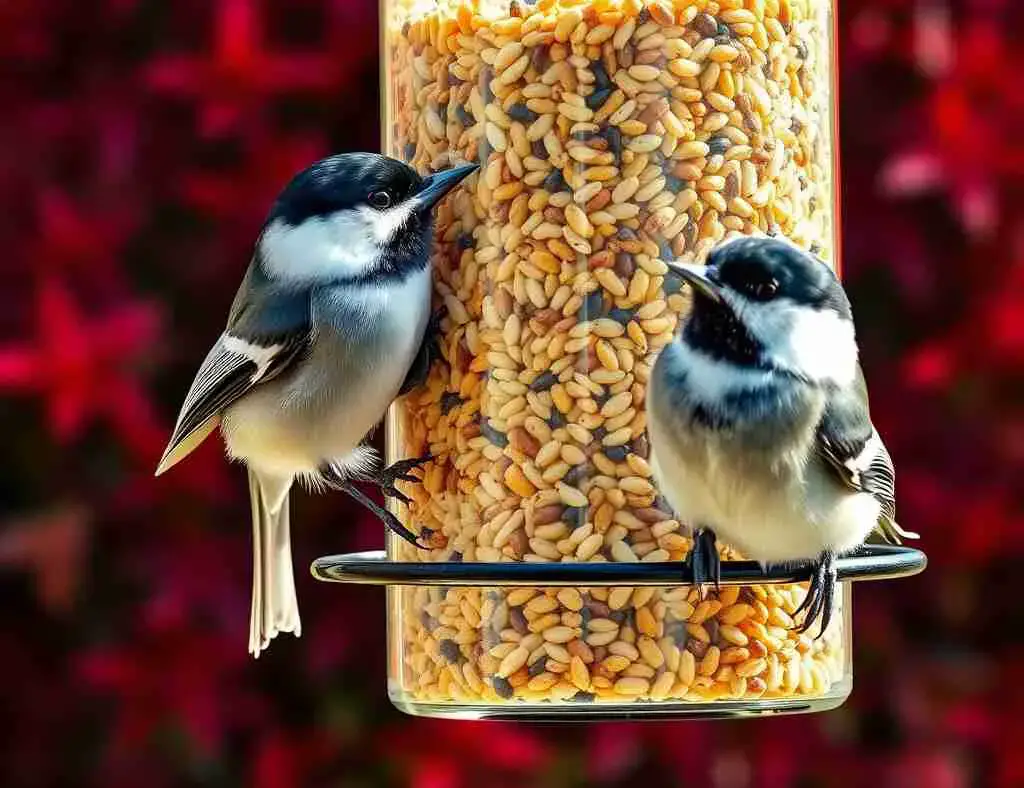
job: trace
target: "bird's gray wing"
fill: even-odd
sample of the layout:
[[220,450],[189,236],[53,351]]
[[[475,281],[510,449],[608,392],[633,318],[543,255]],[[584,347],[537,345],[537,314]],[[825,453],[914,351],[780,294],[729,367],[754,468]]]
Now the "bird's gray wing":
[[890,456],[871,422],[867,390],[862,372],[858,365],[856,383],[847,389],[837,391],[832,394],[817,430],[817,452],[839,482],[852,490],[871,494],[881,505],[878,530],[885,540],[894,544],[900,544],[903,538],[917,538],[917,534],[903,530],[896,522],[895,501],[895,470]]
[[157,475],[163,473],[194,450],[218,424],[222,410],[257,385],[278,375],[304,353],[311,341],[310,295],[308,291],[286,290],[276,286],[265,277],[257,258],[250,267],[233,303],[226,329],[205,358],[187,394],[171,438],[157,468]]

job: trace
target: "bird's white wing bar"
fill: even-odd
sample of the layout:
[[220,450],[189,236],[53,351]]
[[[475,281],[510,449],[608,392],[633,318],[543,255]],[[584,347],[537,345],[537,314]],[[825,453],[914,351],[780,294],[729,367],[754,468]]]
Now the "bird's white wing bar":
[[256,364],[256,370],[252,378],[253,383],[259,382],[266,374],[274,360],[279,356],[285,345],[280,343],[265,346],[225,333],[220,340],[228,354],[242,357]]
[[225,333],[215,344],[201,366],[187,394],[171,438],[155,473],[160,475],[193,451],[219,423],[221,411],[261,382],[280,372],[306,343],[300,342],[277,342],[266,346]]

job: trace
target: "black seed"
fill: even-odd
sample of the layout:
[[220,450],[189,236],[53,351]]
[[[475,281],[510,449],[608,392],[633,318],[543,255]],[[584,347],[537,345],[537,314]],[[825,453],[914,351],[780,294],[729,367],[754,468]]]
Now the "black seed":
[[570,507],[568,506],[564,508],[563,517],[564,521],[574,529],[581,527],[586,524],[588,516],[588,507]]
[[606,70],[604,64],[601,60],[594,60],[590,62],[592,72],[595,78],[595,86],[599,89],[611,88],[612,83]]
[[423,627],[429,632],[433,632],[437,628],[437,623],[429,613],[425,610],[420,611],[420,621]]
[[626,615],[624,610],[618,609],[620,610],[611,610],[609,614],[609,618],[617,623],[621,624],[625,619]]
[[524,635],[529,631],[529,624],[520,606],[509,609],[509,622],[517,632]]
[[607,434],[607,429],[603,426],[599,426],[592,431],[593,438],[597,441],[602,441]]
[[553,409],[551,417],[546,421],[551,429],[557,429],[565,427],[567,423],[563,414],[556,409]]
[[501,697],[505,699],[511,698],[514,694],[514,690],[508,680],[502,677],[494,676],[492,680],[492,685],[497,694]]
[[488,422],[484,421],[480,426],[481,433],[493,444],[501,448],[505,448],[508,444],[508,439],[505,434],[491,426]]
[[457,563],[461,563],[465,557],[461,551],[453,551],[450,557],[449,556],[449,561]]
[[810,245],[809,249],[810,253],[816,255],[820,254],[821,250],[821,246],[816,242]]
[[622,227],[617,231],[617,236],[619,239],[628,241],[637,240],[637,234],[632,228],[626,227]]
[[620,308],[614,308],[609,312],[608,317],[624,325],[628,323],[634,316],[634,311],[630,309]]
[[546,149],[542,140],[536,140],[531,143],[531,152],[534,157],[541,159],[546,159],[548,155]]
[[463,250],[473,247],[474,239],[470,233],[461,233],[457,242],[459,250]]
[[456,393],[452,392],[447,392],[442,395],[441,404],[442,415],[447,415],[455,408],[462,404],[463,402],[462,398]]
[[605,393],[594,395],[593,399],[599,407],[603,407],[606,402],[611,398],[611,394],[605,392]]
[[[579,691],[568,700],[581,703],[590,703],[594,701],[596,697],[594,693],[582,691]],[[641,14],[647,11],[645,7],[641,13]]]
[[542,657],[528,667],[528,674],[530,677],[534,677],[546,671],[546,658]]
[[466,105],[460,103],[456,108],[456,116],[464,127],[468,127],[473,125],[473,119],[468,110]]
[[461,651],[458,644],[453,640],[445,638],[440,641],[439,648],[441,655],[450,663],[454,663],[458,662],[461,656]]
[[543,186],[545,190],[553,194],[565,190],[567,187],[563,176],[561,170],[556,168],[543,180]]
[[621,155],[622,149],[622,135],[618,128],[610,125],[602,134],[608,142],[609,149],[617,158]]
[[534,392],[540,392],[550,389],[558,380],[557,376],[553,373],[548,371],[540,374],[529,384],[529,389]]
[[586,321],[595,319],[601,316],[604,304],[602,295],[600,290],[595,290],[585,298],[579,312],[580,319]]
[[593,614],[589,607],[584,607],[580,612],[581,620],[582,627],[586,629],[589,625],[589,623],[593,617]]
[[710,153],[714,155],[716,154],[720,155],[725,153],[731,145],[731,141],[727,138],[723,136],[717,136],[711,138],[708,142]]
[[573,467],[569,470],[563,478],[566,483],[572,486],[577,486],[591,474],[592,467],[587,463]]
[[708,619],[704,622],[704,626],[710,637],[712,644],[718,640],[719,626],[719,622],[713,617]]
[[637,26],[641,26],[650,20],[650,13],[649,8],[645,5],[640,11],[637,17]]
[[731,36],[732,32],[729,26],[724,22],[719,21],[718,24],[718,32],[717,30],[719,36],[724,36],[726,40],[724,43],[729,43]]
[[795,47],[797,52],[797,56],[802,60],[806,60],[809,54],[807,46],[804,41],[798,41]]
[[404,156],[407,161],[411,161],[415,157],[416,151],[416,144],[413,142],[407,142],[404,148]]
[[679,193],[690,187],[690,183],[687,181],[669,173],[665,175],[666,181],[666,188],[674,193]]
[[523,103],[515,103],[508,109],[507,114],[513,119],[525,123],[531,123],[536,119],[537,115],[532,111]]
[[491,103],[494,99],[494,95],[490,85],[493,78],[493,73],[490,68],[486,68],[481,71],[480,80],[482,87],[483,99],[484,103]]
[[594,111],[598,110],[606,101],[611,92],[611,88],[600,88],[597,89],[585,98],[585,103],[588,108]]
[[627,446],[613,446],[604,448],[604,453],[608,459],[614,462],[621,462],[625,460],[629,452]]

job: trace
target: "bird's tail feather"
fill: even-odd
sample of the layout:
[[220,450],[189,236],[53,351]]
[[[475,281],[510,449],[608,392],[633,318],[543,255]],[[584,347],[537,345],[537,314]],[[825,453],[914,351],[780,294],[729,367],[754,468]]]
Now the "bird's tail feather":
[[291,632],[299,637],[301,628],[295,588],[290,544],[289,491],[292,480],[260,474],[249,468],[249,479],[253,529],[253,580],[250,623],[249,652],[256,658],[279,632]]
[[913,540],[921,538],[919,534],[903,529],[893,518],[883,514],[879,519],[878,526],[878,530],[883,539],[890,544],[895,545],[899,545],[903,544],[903,540]]

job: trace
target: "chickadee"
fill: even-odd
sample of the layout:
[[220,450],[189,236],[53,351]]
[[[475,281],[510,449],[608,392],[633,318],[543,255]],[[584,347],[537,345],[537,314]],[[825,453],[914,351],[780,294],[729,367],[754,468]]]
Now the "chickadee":
[[693,288],[693,307],[678,336],[660,354],[651,375],[647,400],[653,471],[661,490],[682,520],[694,526],[694,546],[689,557],[696,584],[718,580],[720,571],[715,535],[762,565],[812,562],[814,570],[808,594],[797,612],[805,612],[801,632],[822,617],[821,633],[829,626],[836,575],[835,558],[860,546],[876,527],[888,542],[917,537],[895,523],[894,472],[892,461],[870,419],[866,387],[860,366],[850,303],[837,277],[824,262],[781,239],[742,237],[719,246],[709,254],[706,266],[668,263]]
[[355,486],[353,478],[371,479],[388,495],[409,502],[393,485],[425,460],[405,460],[373,474],[373,451],[362,444],[396,396],[420,382],[429,367],[430,263],[433,206],[478,166],[462,166],[424,178],[403,163],[377,154],[357,153],[327,157],[295,176],[279,195],[266,220],[247,271],[230,310],[227,327],[208,354],[188,392],[172,436],[156,471],[159,476],[190,453],[219,425],[230,457],[248,465],[254,550],[249,652],[256,657],[280,631],[301,634],[290,552],[288,497],[293,481],[345,491],[378,516],[394,531],[415,544],[416,536]]

